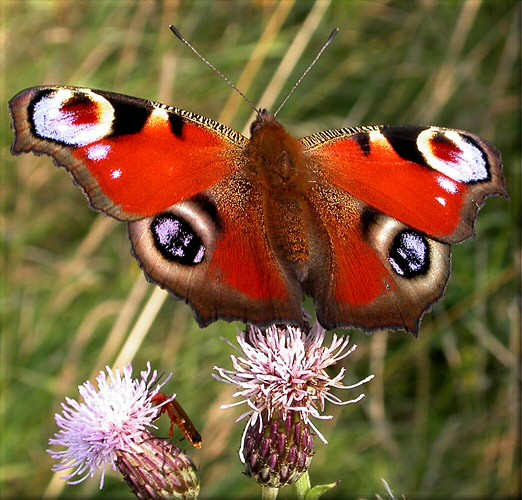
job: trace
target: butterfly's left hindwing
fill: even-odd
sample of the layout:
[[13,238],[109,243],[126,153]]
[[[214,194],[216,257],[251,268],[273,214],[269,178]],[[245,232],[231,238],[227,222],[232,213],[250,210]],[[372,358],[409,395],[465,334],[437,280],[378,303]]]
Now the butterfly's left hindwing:
[[129,231],[134,253],[147,276],[154,282],[192,305],[199,324],[205,326],[218,319],[238,320],[260,324],[267,324],[274,321],[299,323],[301,319],[302,292],[297,280],[287,273],[274,256],[266,236],[263,214],[258,209],[261,193],[239,174],[226,179],[202,195],[177,205],[158,215],[129,224]]

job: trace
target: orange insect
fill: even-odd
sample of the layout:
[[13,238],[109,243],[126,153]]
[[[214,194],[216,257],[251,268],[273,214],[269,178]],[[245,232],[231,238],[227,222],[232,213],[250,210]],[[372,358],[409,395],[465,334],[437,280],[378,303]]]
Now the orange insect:
[[[196,448],[201,448],[202,437],[178,401],[175,399],[163,405],[160,409],[160,415],[167,412],[170,420],[169,438],[173,438],[174,428],[176,424],[185,438]],[[171,398],[163,393],[159,393],[152,397],[152,402],[158,405],[163,404]]]

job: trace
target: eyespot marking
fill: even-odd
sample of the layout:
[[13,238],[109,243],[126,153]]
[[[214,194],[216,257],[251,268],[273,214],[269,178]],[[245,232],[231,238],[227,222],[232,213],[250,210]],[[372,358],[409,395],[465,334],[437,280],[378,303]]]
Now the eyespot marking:
[[393,270],[399,275],[406,279],[410,279],[427,274],[430,267],[430,252],[429,245],[425,238],[420,234],[414,231],[408,230],[403,230],[396,235],[389,251],[388,260]]
[[455,181],[468,184],[490,180],[489,167],[486,154],[472,138],[455,131],[438,129],[434,126],[418,134],[417,141],[417,147],[422,154],[427,165]]
[[33,102],[30,111],[31,120],[35,135],[40,138],[54,141],[69,146],[86,146],[106,137],[111,133],[114,119],[114,109],[110,102],[102,96],[87,89],[75,90],[63,88],[54,90],[48,90],[41,92]]
[[152,221],[151,226],[152,235],[157,249],[163,256],[167,260],[188,266],[192,266],[200,264],[204,259],[206,249],[200,237],[189,223],[180,217],[170,213],[165,213],[158,216]]

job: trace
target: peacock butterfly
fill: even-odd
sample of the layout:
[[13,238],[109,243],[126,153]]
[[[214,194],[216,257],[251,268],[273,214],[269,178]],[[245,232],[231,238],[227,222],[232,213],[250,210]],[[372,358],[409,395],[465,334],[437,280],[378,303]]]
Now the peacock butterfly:
[[201,327],[218,319],[237,320],[263,325],[276,322],[303,324],[302,300],[305,294],[314,299],[318,320],[325,328],[358,327],[369,331],[382,328],[399,328],[417,334],[421,318],[443,294],[450,272],[450,245],[473,236],[477,212],[489,195],[507,196],[499,152],[491,144],[471,133],[433,126],[370,126],[322,131],[300,139],[293,138],[267,109],[260,109],[251,127],[250,139],[210,118],[154,102],[105,91],[61,86],[40,86],[22,91],[9,102],[15,136],[12,154],[30,153],[50,155],[58,166],[65,167],[86,195],[92,208],[127,223],[133,253],[148,279],[190,304]]

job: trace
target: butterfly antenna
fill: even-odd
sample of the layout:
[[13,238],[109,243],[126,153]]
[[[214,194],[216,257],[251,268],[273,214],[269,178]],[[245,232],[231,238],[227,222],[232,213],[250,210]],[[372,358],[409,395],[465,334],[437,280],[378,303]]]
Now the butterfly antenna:
[[339,31],[339,28],[335,28],[331,33],[328,39],[322,47],[314,59],[309,65],[302,75],[294,85],[280,105],[274,114],[274,118],[275,117],[298,86],[323,53],[333,40]]
[[232,88],[240,95],[257,114],[259,114],[259,111],[254,105],[233,83],[219,70],[213,65],[193,47],[189,41],[185,39],[178,29],[175,26],[171,25],[169,27],[176,37],[186,45],[205,63],[213,70]]

